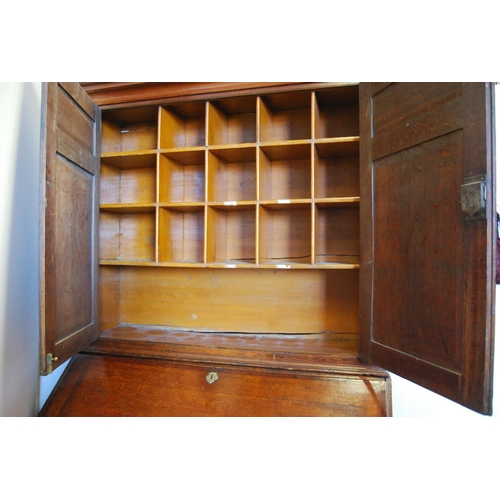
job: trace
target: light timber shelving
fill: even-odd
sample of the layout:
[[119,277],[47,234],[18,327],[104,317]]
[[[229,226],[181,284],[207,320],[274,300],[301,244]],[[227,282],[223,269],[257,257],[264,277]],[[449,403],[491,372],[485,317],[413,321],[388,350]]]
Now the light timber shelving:
[[169,105],[110,110],[103,117],[101,177],[100,256],[102,265],[118,265],[172,267],[251,267],[355,269],[359,268],[359,127],[357,86],[340,86],[326,89],[174,103]]

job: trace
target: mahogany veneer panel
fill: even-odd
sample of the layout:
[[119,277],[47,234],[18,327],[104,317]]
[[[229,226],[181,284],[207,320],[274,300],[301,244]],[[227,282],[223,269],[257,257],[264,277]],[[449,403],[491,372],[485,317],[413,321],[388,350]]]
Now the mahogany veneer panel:
[[[308,373],[290,373],[286,371],[242,368],[212,364],[194,364],[174,363],[158,360],[79,354],[73,360],[60,380],[58,387],[41,411],[41,416],[251,416],[384,416],[390,414],[390,403],[388,399],[388,379],[381,377],[353,377]],[[208,383],[206,377],[211,372],[215,372],[218,378],[213,384]]]

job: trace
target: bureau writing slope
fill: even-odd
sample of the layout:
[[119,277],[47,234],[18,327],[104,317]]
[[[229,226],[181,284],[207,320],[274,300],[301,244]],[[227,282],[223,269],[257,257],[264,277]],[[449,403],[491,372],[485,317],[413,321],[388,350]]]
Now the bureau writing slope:
[[490,84],[430,83],[409,84],[219,83],[83,84],[44,84],[41,202],[41,362],[43,375],[73,357],[41,415],[391,415],[389,370],[483,414],[491,414],[496,219],[494,193],[493,88]]

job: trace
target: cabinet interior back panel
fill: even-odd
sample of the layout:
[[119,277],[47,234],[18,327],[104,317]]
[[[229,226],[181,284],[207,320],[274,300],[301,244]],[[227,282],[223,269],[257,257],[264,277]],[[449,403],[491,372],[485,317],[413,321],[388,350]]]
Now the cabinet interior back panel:
[[[308,270],[240,269],[201,269],[129,267],[125,266],[120,269],[119,286],[119,323],[162,325],[200,331],[219,331],[259,333],[316,333],[326,331],[352,333],[357,333],[359,308],[358,297],[358,270]],[[107,317],[106,311],[101,311],[103,317]]]

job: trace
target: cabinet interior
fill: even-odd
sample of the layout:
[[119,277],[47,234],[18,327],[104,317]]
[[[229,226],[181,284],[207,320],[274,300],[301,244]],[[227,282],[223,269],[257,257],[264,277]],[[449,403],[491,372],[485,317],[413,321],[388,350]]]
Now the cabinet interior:
[[255,346],[257,336],[263,345],[277,339],[289,348],[303,348],[305,338],[317,343],[319,337],[341,334],[350,339],[353,352],[357,350],[359,319],[359,109],[357,85],[343,85],[313,90],[270,93],[103,110],[100,197],[100,314],[102,331],[143,336],[181,335],[183,340],[212,333],[214,342],[227,332],[244,345]]

